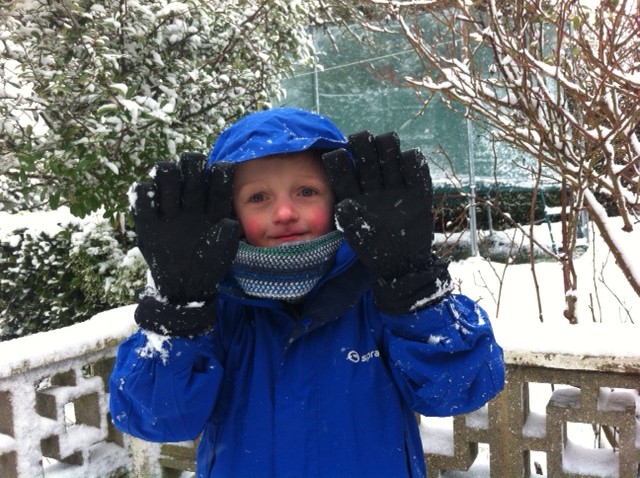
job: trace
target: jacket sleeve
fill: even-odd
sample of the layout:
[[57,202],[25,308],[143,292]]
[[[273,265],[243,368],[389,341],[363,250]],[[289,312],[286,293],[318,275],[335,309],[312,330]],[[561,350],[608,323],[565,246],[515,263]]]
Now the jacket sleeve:
[[486,312],[468,297],[461,295],[449,295],[438,303],[410,314],[400,315],[381,315],[384,326],[384,344],[392,372],[400,389],[413,410],[426,416],[447,416],[465,413],[478,409],[491,399],[503,388],[505,375],[502,349],[496,342]]
[[114,425],[121,431],[146,440],[159,442],[188,440],[196,438],[200,433],[214,406],[223,376],[222,367],[214,352],[213,337],[211,333],[191,338],[163,336],[140,329],[120,345],[110,380],[110,411]]

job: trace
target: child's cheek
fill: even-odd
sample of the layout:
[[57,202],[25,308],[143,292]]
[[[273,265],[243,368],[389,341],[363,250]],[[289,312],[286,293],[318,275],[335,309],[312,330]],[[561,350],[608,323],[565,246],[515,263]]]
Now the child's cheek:
[[241,220],[241,225],[246,239],[250,244],[255,245],[260,245],[259,240],[263,235],[264,229],[262,225],[262,222],[255,218],[250,217],[246,217]]
[[328,232],[333,229],[333,217],[332,210],[325,210],[327,209],[316,212],[310,219],[310,222],[314,230],[320,235],[324,234]]

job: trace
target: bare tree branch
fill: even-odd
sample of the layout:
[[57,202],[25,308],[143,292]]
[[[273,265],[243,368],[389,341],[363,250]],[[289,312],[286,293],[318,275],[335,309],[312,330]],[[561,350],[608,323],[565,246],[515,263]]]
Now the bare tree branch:
[[633,273],[629,255],[620,250],[614,234],[601,212],[605,208],[598,198],[606,198],[623,221],[623,231],[631,231],[640,210],[640,101],[640,23],[631,1],[601,2],[591,9],[574,0],[537,1],[532,0],[467,2],[402,2],[374,0],[375,5],[383,5],[414,52],[424,71],[403,75],[395,72],[389,80],[416,91],[418,97],[431,99],[436,93],[451,104],[461,105],[470,111],[474,120],[486,124],[498,140],[511,144],[536,160],[542,169],[570,192],[563,213],[563,262],[568,321],[575,322],[575,293],[578,279],[572,263],[580,212],[586,205],[597,228],[612,249],[618,264],[635,291],[640,295],[640,278]]

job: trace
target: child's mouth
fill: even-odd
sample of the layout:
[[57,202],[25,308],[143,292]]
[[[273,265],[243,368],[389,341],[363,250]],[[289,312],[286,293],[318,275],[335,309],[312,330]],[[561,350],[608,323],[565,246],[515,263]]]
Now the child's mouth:
[[305,236],[304,234],[286,234],[288,235],[284,235],[278,236],[273,238],[275,242],[280,243],[292,242],[299,241],[303,240]]

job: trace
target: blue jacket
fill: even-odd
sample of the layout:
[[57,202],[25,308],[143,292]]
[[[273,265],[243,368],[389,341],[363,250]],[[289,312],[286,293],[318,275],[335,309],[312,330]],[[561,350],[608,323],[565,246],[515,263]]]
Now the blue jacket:
[[233,478],[279,477],[306,478],[385,478],[426,476],[421,440],[414,412],[430,416],[445,416],[472,411],[482,406],[502,389],[504,380],[502,351],[495,341],[486,313],[468,297],[452,294],[433,306],[405,315],[386,315],[377,310],[371,290],[371,276],[345,241],[339,248],[333,269],[314,287],[301,308],[292,308],[279,301],[246,297],[231,277],[219,286],[216,327],[209,333],[191,338],[166,338],[158,345],[158,338],[141,329],[121,344],[110,382],[110,407],[115,426],[125,432],[154,442],[179,441],[201,437],[197,453],[197,476]]
[[495,342],[486,313],[467,297],[451,295],[434,306],[403,316],[387,316],[376,310],[367,274],[345,242],[339,249],[336,266],[313,291],[298,318],[280,302],[244,297],[230,282],[223,285],[220,295],[217,326],[212,333],[193,338],[170,338],[159,352],[149,352],[146,333],[139,331],[121,345],[111,379],[111,412],[115,425],[124,432],[149,440],[162,442],[192,439],[203,432],[197,455],[199,477],[253,478],[258,477],[352,478],[425,477],[421,440],[413,411],[429,416],[445,416],[473,411],[493,397],[503,386],[504,374],[501,349]]

